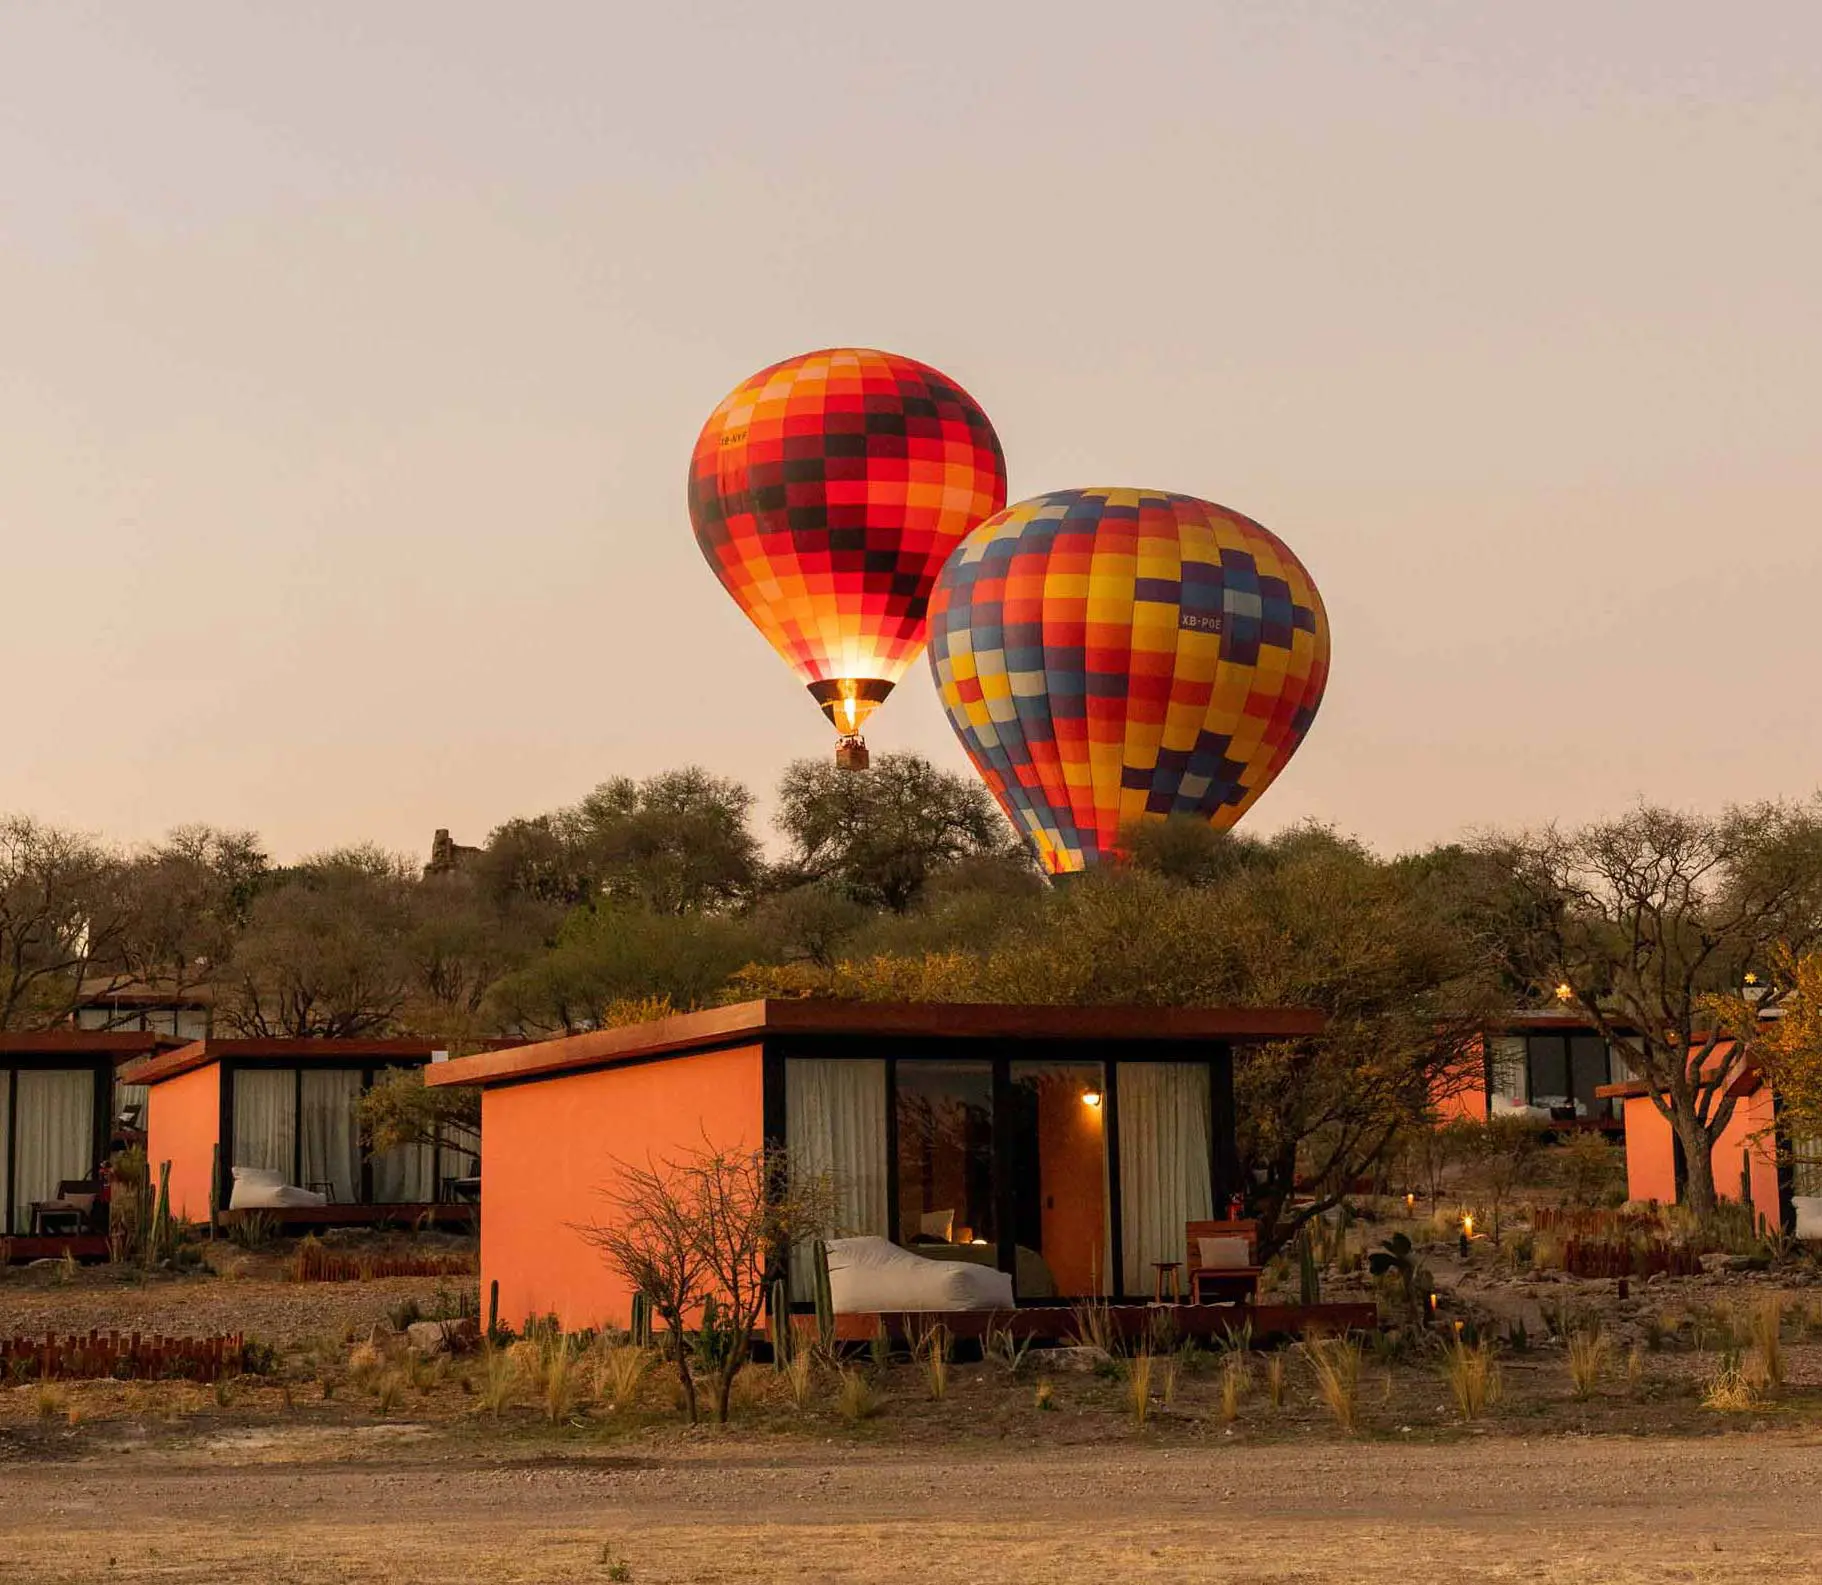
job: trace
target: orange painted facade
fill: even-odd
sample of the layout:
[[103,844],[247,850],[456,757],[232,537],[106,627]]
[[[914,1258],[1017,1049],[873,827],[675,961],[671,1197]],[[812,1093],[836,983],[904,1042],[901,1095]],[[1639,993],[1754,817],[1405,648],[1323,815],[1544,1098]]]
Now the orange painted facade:
[[499,1320],[516,1328],[529,1316],[557,1315],[567,1330],[630,1322],[631,1291],[575,1229],[607,1214],[601,1191],[613,1185],[618,1160],[640,1165],[703,1147],[705,1138],[717,1148],[758,1150],[763,1141],[762,1045],[755,1043],[664,1060],[554,1075],[539,1082],[489,1087],[483,1091],[482,1226],[482,1303],[487,1306],[492,1283],[499,1284]]
[[1040,1087],[1038,1110],[1039,1154],[1042,1170],[1041,1230],[1043,1254],[1061,1295],[1105,1292],[1108,1275],[1104,1108],[1083,1104],[1082,1086],[1067,1069],[1057,1080]]
[[205,1223],[210,1211],[211,1180],[220,1128],[221,1068],[211,1063],[158,1084],[147,1107],[147,1157],[155,1181],[163,1162],[171,1162],[170,1192],[172,1215],[184,1219]]
[[[1733,1117],[1716,1143],[1712,1157],[1716,1191],[1722,1199],[1740,1202],[1744,1185],[1750,1187],[1750,1201],[1759,1217],[1775,1228],[1781,1225],[1782,1210],[1774,1143],[1767,1132],[1774,1121],[1770,1088],[1760,1083],[1738,1099]],[[1625,1102],[1625,1129],[1629,1199],[1669,1204],[1678,1201],[1674,1138],[1670,1125],[1647,1096],[1631,1096]]]

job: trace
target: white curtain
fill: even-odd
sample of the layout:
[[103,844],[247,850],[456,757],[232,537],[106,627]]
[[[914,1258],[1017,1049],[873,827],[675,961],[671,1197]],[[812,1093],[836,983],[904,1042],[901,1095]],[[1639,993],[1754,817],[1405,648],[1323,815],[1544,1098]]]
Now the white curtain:
[[1117,1065],[1117,1097],[1120,1167],[1123,1291],[1130,1296],[1152,1292],[1152,1262],[1186,1260],[1186,1223],[1212,1217],[1209,1071],[1205,1064],[1127,1062]]
[[422,1204],[434,1202],[436,1197],[434,1148],[424,1145],[406,1145],[376,1154],[372,1158],[374,1202],[381,1204]]
[[55,1198],[61,1181],[86,1179],[94,1168],[94,1075],[88,1070],[19,1070],[17,1077],[17,1109],[14,1162],[14,1231],[30,1233],[30,1203]]
[[330,1194],[332,1204],[360,1203],[361,1179],[356,1110],[362,1086],[362,1072],[356,1069],[306,1069],[302,1076],[302,1113],[300,1121],[303,1187]]
[[[835,1234],[887,1236],[887,1172],[886,1070],[884,1060],[789,1059],[786,1063],[786,1149],[794,1170],[805,1175],[831,1174],[837,1203]],[[793,1251],[791,1273],[793,1298],[808,1299],[814,1295],[811,1251],[806,1247]]]
[[232,1073],[234,1105],[231,1165],[278,1170],[287,1183],[295,1173],[296,1111],[296,1070],[241,1068]]
[[17,1231],[16,1223],[9,1225],[6,1219],[6,1210],[11,1181],[10,1130],[10,1108],[12,1077],[11,1069],[0,1068],[0,1234]]

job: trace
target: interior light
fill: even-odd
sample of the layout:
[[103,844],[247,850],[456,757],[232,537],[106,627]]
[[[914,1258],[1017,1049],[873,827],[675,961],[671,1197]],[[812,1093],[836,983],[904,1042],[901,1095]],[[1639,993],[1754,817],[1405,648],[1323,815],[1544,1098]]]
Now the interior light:
[[1099,1108],[1102,1104],[1103,1097],[1101,1091],[1090,1089],[1083,1092],[1081,1099],[1084,1105],[1093,1108]]
[[1566,981],[1558,984],[1554,991],[1558,1000],[1565,1002],[1572,1000],[1574,995],[1572,987]]

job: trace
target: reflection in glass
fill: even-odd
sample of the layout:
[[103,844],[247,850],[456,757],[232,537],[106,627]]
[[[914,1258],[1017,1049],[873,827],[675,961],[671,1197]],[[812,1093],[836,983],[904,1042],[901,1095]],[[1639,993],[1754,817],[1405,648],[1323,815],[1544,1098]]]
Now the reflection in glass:
[[940,1252],[941,1246],[971,1246],[987,1250],[987,1263],[993,1264],[997,1234],[993,1206],[993,1090],[991,1065],[985,1062],[932,1062],[905,1060],[896,1064],[899,1213],[899,1241],[908,1246],[930,1246],[920,1252]]

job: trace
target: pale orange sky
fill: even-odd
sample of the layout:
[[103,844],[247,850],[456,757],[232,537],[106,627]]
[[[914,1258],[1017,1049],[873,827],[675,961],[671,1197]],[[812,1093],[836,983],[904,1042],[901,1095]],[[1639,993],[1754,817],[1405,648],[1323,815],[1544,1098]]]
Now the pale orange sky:
[[[786,759],[829,752],[828,725],[710,576],[688,529],[684,475],[698,425],[731,384],[769,361],[829,343],[880,345],[936,364],[978,397],[1005,441],[1013,498],[1084,483],[1167,487],[1217,499],[1273,527],[1314,573],[1332,617],[1335,672],[1313,734],[1249,821],[1257,830],[1316,815],[1395,849],[1487,824],[1583,818],[1643,795],[1702,806],[1816,788],[1822,580],[1822,4],[1670,0],[1461,3],[820,4],[106,3],[13,0],[0,8],[0,651],[8,681],[0,806],[138,841],[189,819],[260,829],[281,857],[363,837],[420,853],[438,824],[473,842],[503,818],[574,800],[601,778],[697,761],[768,791]],[[875,751],[908,746],[966,770],[920,664],[869,729]]]

